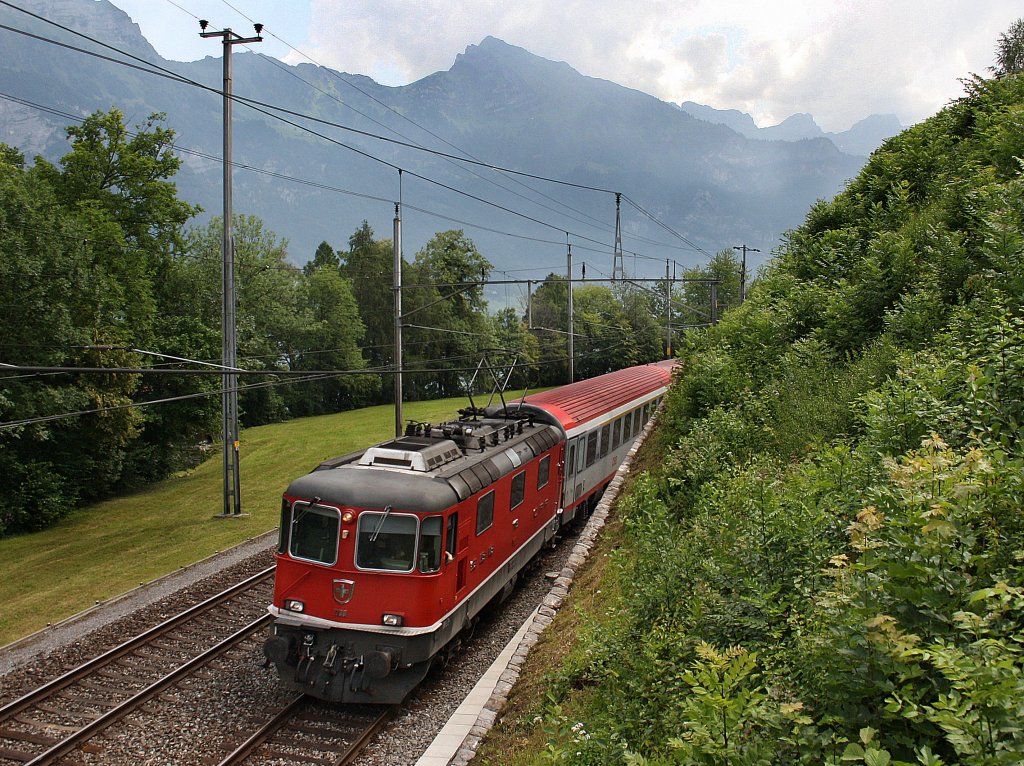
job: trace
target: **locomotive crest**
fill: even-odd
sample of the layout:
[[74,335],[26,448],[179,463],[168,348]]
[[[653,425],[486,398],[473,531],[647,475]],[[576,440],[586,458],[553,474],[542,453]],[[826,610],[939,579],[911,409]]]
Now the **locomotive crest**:
[[333,594],[336,601],[341,604],[347,604],[351,600],[354,593],[355,584],[354,581],[346,579],[337,579],[333,581]]

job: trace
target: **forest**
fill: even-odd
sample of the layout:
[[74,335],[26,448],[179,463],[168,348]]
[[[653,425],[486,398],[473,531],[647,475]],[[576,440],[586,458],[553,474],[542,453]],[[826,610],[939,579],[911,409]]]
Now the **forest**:
[[[61,372],[7,371],[0,385],[0,536],[44,528],[84,504],[131,491],[208,458],[220,433],[222,379],[211,367],[221,362],[222,219],[194,224],[199,208],[179,199],[173,179],[182,162],[173,149],[174,132],[157,113],[130,130],[116,108],[66,128],[70,149],[56,165],[38,157],[30,164],[16,148],[0,146],[0,366],[65,369]],[[239,376],[239,419],[243,428],[393,401],[394,328],[393,245],[363,223],[339,249],[324,241],[306,261],[252,214],[233,219],[238,364],[250,374]],[[568,277],[554,273],[534,285],[528,324],[525,304],[490,311],[482,289],[494,267],[463,231],[440,231],[402,265],[404,399],[411,401],[464,395],[484,352],[495,365],[518,363],[508,382],[514,388],[550,386],[567,382]],[[574,374],[577,379],[665,357],[667,314],[677,326],[709,321],[708,285],[574,285]],[[737,301],[739,265],[725,252],[680,276],[720,279],[717,301],[723,310]],[[207,375],[165,373],[175,369],[206,370]],[[490,386],[491,376],[481,375],[477,383]]]
[[583,631],[564,661],[542,681],[549,696],[518,723],[522,730],[541,730],[542,750],[527,761],[584,764],[1018,764],[1024,761],[1024,335],[1024,45],[1024,22],[1016,22],[1015,66],[965,80],[966,96],[887,142],[839,196],[816,204],[750,289],[747,301],[714,327],[688,334],[680,351],[681,371],[662,412],[650,466],[617,507],[624,532],[595,597],[577,607]]

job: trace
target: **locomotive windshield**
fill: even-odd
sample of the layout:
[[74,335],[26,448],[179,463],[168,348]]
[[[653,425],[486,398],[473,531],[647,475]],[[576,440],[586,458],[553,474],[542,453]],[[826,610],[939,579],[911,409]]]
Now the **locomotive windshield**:
[[356,554],[356,564],[359,568],[391,571],[410,572],[413,568],[417,529],[417,517],[408,515],[393,514],[388,509],[384,513],[374,512],[365,512],[359,515]]
[[292,507],[292,515],[289,553],[293,557],[325,564],[334,564],[337,558],[340,521],[340,513],[336,508],[297,502]]

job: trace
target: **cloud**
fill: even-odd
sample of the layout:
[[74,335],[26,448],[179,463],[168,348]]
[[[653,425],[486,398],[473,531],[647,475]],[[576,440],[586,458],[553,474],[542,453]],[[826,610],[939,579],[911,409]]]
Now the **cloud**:
[[606,0],[518,0],[511,2],[456,0],[312,0],[309,39],[306,48],[319,62],[350,72],[365,74],[391,85],[404,84],[448,67],[466,47],[492,35],[549,59],[566,61],[584,74],[612,80],[674,102],[689,100],[749,112],[762,124],[777,122],[796,112],[811,112],[826,129],[840,130],[874,112],[892,112],[907,124],[932,114],[963,91],[958,80],[990,65],[996,38],[1020,13],[1010,0],[906,0],[896,3],[879,0],[778,0],[770,3],[733,0],[690,0],[623,3]]

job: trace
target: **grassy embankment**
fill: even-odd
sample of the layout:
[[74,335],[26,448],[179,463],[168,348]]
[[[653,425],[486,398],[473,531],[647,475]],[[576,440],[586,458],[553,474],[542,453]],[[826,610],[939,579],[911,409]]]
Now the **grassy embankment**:
[[[222,458],[218,447],[204,464],[137,493],[86,507],[46,531],[0,540],[0,646],[144,583],[275,528],[278,522],[281,493],[290,480],[310,470],[322,460],[388,438],[393,424],[393,409],[387,405],[248,429],[242,435],[240,466],[243,518],[215,518],[222,511]],[[451,418],[456,409],[467,404],[464,398],[406,404],[405,416],[432,423]]]
[[666,400],[659,439],[667,446],[647,476],[638,470],[616,509],[623,530],[616,548],[593,558],[594,586],[575,591],[531,657],[529,665],[507,713],[476,760],[483,766],[559,762],[576,766],[718,764],[899,764],[981,766],[1024,763],[1024,448],[1024,75],[967,81],[967,96],[885,143],[840,196],[817,204],[760,274],[742,306],[678,344],[683,371]]

